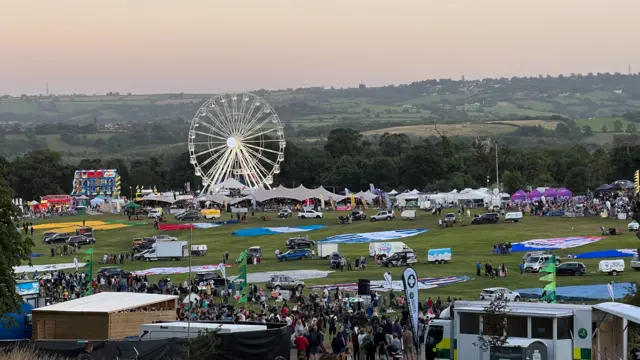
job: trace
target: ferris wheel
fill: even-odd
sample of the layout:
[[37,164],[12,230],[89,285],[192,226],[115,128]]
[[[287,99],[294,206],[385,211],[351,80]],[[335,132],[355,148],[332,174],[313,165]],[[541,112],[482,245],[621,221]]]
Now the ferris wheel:
[[206,192],[225,180],[231,178],[238,180],[250,188],[271,188],[274,175],[280,173],[280,164],[284,159],[284,150],[286,145],[283,128],[278,116],[272,107],[262,98],[250,93],[227,93],[216,95],[204,103],[199,109],[191,122],[188,138],[188,146],[191,164],[195,167],[195,174],[202,178],[203,188],[202,193]]

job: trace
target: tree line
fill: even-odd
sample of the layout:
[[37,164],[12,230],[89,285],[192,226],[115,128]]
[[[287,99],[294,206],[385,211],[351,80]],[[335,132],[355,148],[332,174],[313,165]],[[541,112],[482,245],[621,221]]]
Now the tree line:
[[[488,142],[442,137],[415,140],[404,134],[385,134],[368,139],[352,128],[339,128],[331,131],[323,145],[310,145],[303,142],[288,141],[280,174],[275,177],[275,185],[294,187],[302,184],[308,187],[321,185],[341,191],[345,188],[355,190],[368,189],[370,182],[383,189],[415,189],[427,191],[449,191],[456,189],[496,186],[496,148],[500,187],[508,193],[529,186],[565,186],[575,192],[585,192],[619,179],[630,179],[636,169],[640,168],[640,139],[637,135],[615,136],[612,150],[600,148],[593,150],[579,144],[569,148],[545,148],[534,151],[500,142]],[[160,190],[184,190],[184,183],[190,183],[192,190],[200,188],[199,178],[195,176],[186,151],[174,156],[161,157],[157,156],[130,160],[122,158],[84,159],[75,164],[65,163],[59,153],[46,149],[39,149],[9,160],[0,156],[0,175],[13,191],[14,197],[30,200],[49,194],[69,193],[72,189],[73,172],[78,169],[114,168],[118,170],[122,180],[122,194],[126,196],[136,185],[155,186]]]

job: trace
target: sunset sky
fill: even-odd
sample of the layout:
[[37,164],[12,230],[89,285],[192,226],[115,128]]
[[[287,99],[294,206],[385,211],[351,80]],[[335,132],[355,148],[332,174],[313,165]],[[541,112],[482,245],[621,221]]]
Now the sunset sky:
[[582,72],[626,72],[630,63],[634,72],[640,72],[640,49],[638,45],[640,0],[399,0],[393,1],[371,0],[120,0],[100,1],[60,0],[54,1],[0,0],[0,94],[43,93],[48,80],[51,93],[104,93],[110,91],[125,93],[204,92],[318,86],[357,86],[361,81],[369,86],[404,83],[430,78],[472,78]]

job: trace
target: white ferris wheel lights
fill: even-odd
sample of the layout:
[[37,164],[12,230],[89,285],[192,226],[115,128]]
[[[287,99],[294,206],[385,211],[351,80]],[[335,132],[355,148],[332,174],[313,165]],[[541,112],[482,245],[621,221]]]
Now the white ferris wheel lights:
[[242,179],[246,187],[259,188],[270,188],[273,181],[273,176],[281,171],[280,163],[284,160],[284,150],[286,146],[283,127],[278,116],[270,105],[258,96],[248,93],[228,93],[214,96],[202,105],[192,120],[188,136],[188,148],[190,156],[190,163],[194,166],[196,175],[202,178],[205,193],[227,178]]

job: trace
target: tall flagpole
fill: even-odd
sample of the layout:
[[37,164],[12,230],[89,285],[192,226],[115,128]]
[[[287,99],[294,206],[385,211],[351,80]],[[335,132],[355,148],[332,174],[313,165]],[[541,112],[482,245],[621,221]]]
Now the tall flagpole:
[[192,311],[191,291],[192,285],[192,267],[191,252],[190,254],[192,244],[193,226],[190,226],[190,234],[189,243],[187,251],[188,257],[188,266],[189,270],[188,275],[188,302],[189,306],[188,311],[188,342],[190,339],[190,326]]
[[498,144],[496,140],[496,144],[496,179],[496,189],[497,187],[500,191],[499,179],[498,174],[499,174],[498,169]]

